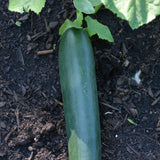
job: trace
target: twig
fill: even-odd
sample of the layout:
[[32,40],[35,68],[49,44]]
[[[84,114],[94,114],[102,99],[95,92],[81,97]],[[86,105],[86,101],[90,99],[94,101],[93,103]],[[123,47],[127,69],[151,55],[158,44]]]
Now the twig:
[[101,104],[110,108],[114,110],[120,111],[119,110],[119,109],[109,104],[102,102],[101,103]]
[[4,141],[6,144],[10,136],[17,128],[15,125],[12,130],[8,133],[4,140]]
[[134,152],[138,157],[140,157],[140,153],[136,151],[133,147],[128,144],[127,144],[130,150]]
[[20,124],[19,119],[19,111],[17,107],[15,111],[15,112],[17,124],[18,128],[18,132],[19,132],[19,128]]
[[151,105],[152,106],[156,105],[160,100],[160,96],[154,100]]
[[32,151],[28,159],[29,160],[31,160],[33,156],[33,151]]
[[154,97],[151,87],[148,88],[148,93],[150,97],[154,98]]
[[132,115],[132,114],[129,107],[128,106],[128,105],[125,101],[123,106],[124,108],[127,112],[128,113]]
[[33,42],[40,38],[41,37],[47,34],[47,32],[40,32],[36,34],[31,37],[31,38],[33,41]]
[[39,51],[38,50],[37,55],[46,55],[52,53],[53,53],[53,49],[49,49],[51,50],[47,50]]
[[31,14],[31,32],[33,32],[33,14]]

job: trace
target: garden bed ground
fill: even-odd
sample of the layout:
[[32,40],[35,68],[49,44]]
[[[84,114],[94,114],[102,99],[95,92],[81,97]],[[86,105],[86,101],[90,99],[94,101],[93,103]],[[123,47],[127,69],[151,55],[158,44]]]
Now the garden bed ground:
[[[68,160],[66,132],[59,80],[58,67],[58,46],[60,38],[58,34],[59,28],[66,18],[74,19],[75,15],[75,10],[71,1],[55,0],[51,0],[47,2],[46,6],[39,16],[32,13],[22,15],[9,12],[7,8],[8,4],[7,0],[0,0],[0,99],[0,160]],[[151,23],[133,31],[125,21],[121,20],[109,11],[102,8],[95,16],[98,20],[109,27],[115,40],[114,44],[99,40],[96,36],[92,38],[92,42],[95,52],[96,69],[100,111],[101,123],[102,147],[102,160],[160,160],[160,61],[160,17],[158,17]],[[51,49],[53,44],[56,44],[56,48],[53,54],[38,56],[36,51]],[[132,78],[138,70],[141,70],[141,84],[138,86]],[[18,20],[22,20],[22,26],[18,27],[13,23]],[[131,118],[137,125],[133,125],[126,119]]]

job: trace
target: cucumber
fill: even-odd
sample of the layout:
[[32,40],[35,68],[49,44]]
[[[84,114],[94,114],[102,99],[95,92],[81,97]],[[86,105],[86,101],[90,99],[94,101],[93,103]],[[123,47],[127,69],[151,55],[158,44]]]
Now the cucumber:
[[60,43],[59,50],[59,65],[60,81],[63,101],[65,118],[67,134],[69,155],[69,160],[101,160],[101,144],[100,127],[99,110],[98,101],[96,80],[95,67],[94,56],[92,46],[89,38],[87,34],[83,29],[79,29],[71,28],[66,31],[62,36]]

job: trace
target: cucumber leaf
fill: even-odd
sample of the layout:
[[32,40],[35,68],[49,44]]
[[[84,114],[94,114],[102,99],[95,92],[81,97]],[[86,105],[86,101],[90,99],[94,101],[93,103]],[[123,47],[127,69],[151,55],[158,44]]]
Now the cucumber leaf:
[[76,9],[80,10],[82,12],[87,14],[91,14],[95,12],[94,6],[96,6],[102,3],[101,2],[100,0],[73,0],[74,5]]
[[59,33],[60,35],[64,35],[62,34],[67,30],[71,28],[77,28],[78,29],[83,28],[77,24],[73,22],[68,19],[67,18],[61,27],[60,26]]
[[101,3],[99,4],[94,7],[95,11],[94,14],[96,14],[103,4]]
[[101,0],[103,4],[104,4],[106,8],[110,10],[114,13],[118,15],[117,16],[123,19],[128,21],[132,29],[135,29],[143,25],[148,23],[154,19],[155,19],[156,16],[160,14],[160,0]]
[[87,23],[87,28],[85,29],[88,33],[90,37],[96,34],[98,35],[100,39],[108,40],[110,42],[114,42],[114,40],[110,31],[108,27],[98,22],[97,20],[93,19],[89,16],[87,16],[86,18],[85,16],[85,20]]
[[29,10],[33,11],[38,14],[39,14],[42,9],[45,5],[46,0],[9,0],[9,6],[8,8],[11,12],[12,11],[23,13],[24,11],[29,12]]
[[63,34],[67,29],[71,28],[75,28],[79,29],[83,27],[80,26],[82,26],[83,20],[83,13],[78,10],[77,10],[76,14],[77,16],[76,20],[73,21],[75,22],[73,22],[68,19],[67,18],[61,27],[60,26],[59,33],[60,35],[64,35]]
[[101,0],[88,0],[93,4],[91,5],[96,6],[100,4],[101,2]]

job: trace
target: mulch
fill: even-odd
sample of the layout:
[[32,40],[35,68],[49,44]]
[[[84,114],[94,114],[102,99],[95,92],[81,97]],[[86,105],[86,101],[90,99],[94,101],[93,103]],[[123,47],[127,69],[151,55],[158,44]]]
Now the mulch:
[[[48,0],[46,6],[38,16],[32,12],[21,14],[8,12],[8,0],[0,1],[1,4],[0,9],[0,160],[7,160],[68,160],[67,142],[63,106],[59,80],[58,65],[58,47],[60,39],[59,33],[59,29],[66,18],[74,20],[76,11],[71,0],[66,1],[58,0]],[[96,36],[92,37],[91,39],[95,53],[95,58],[99,101],[101,124],[102,146],[102,160],[160,160],[160,154],[160,75],[160,17],[158,16],[154,21],[135,30],[131,30],[127,22],[118,18],[111,12],[102,8],[97,14],[91,16],[102,23],[108,26],[113,36],[115,42],[111,43],[101,40]],[[135,75],[140,70],[140,84],[135,83]],[[22,22],[21,28],[15,25],[16,20]],[[36,53],[42,53],[45,55],[39,55]],[[55,50],[52,49],[54,44]]]

